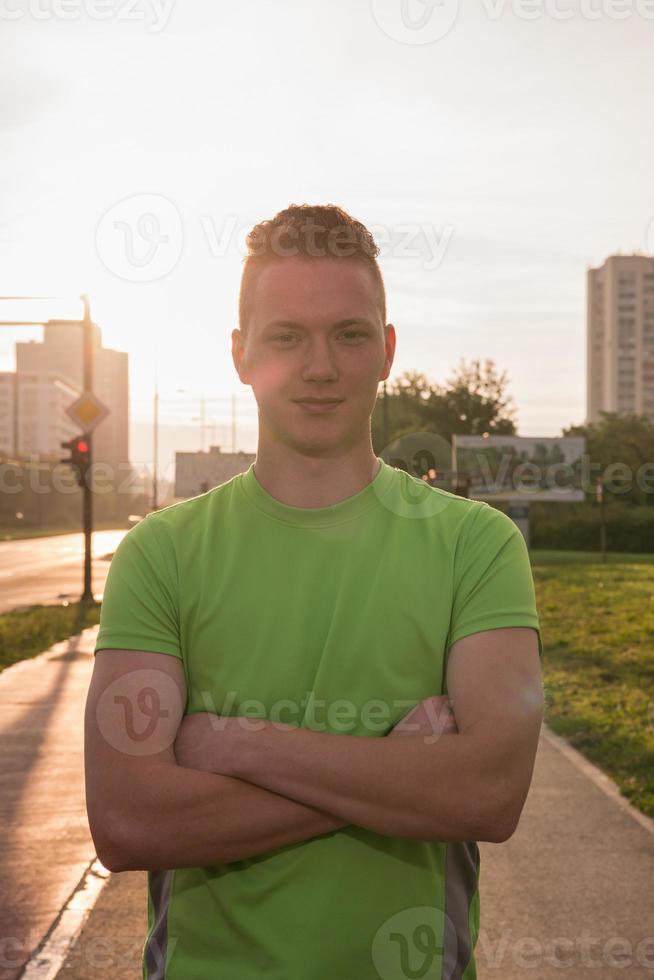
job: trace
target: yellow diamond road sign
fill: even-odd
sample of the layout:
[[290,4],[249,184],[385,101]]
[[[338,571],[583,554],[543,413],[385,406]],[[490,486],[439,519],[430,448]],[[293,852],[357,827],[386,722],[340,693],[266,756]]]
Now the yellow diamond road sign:
[[67,413],[76,424],[81,428],[83,432],[90,432],[109,414],[109,410],[91,392],[84,392],[81,396],[66,409]]

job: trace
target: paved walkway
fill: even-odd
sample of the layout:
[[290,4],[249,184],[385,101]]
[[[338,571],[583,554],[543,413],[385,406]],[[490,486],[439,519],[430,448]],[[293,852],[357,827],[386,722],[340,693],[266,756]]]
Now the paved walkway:
[[0,675],[0,891],[0,980],[13,980],[76,887],[94,855],[84,804],[83,745],[83,716],[85,699],[92,668],[92,644],[98,627],[93,627],[77,638],[59,643],[43,654],[5,669]]
[[[0,914],[0,937],[14,937],[20,945],[5,946],[0,980],[15,980],[24,961],[50,929],[50,936],[24,974],[25,980],[141,980],[140,958],[146,926],[145,872],[108,875],[106,888],[96,874],[87,875],[85,888],[73,893],[95,857],[85,817],[82,764],[82,708],[92,667],[94,626],[69,648],[68,643],[0,674],[0,702],[3,737],[0,741],[0,778],[2,787],[3,861],[0,870],[0,893],[9,898]],[[476,952],[479,980],[559,980],[563,971],[573,978],[654,980],[654,822],[635,813],[604,776],[544,727],[540,740],[532,786],[517,833],[505,844],[481,843],[481,929]],[[68,909],[54,921],[72,894]]]
[[[635,820],[625,798],[613,799],[614,784],[583,759],[562,740],[545,729],[540,739],[532,785],[517,832],[504,844],[481,843],[481,929],[476,951],[479,980],[526,980],[559,980],[563,972],[574,979],[627,977],[632,980],[654,979],[654,822]],[[594,781],[591,772],[609,789],[609,794]]]

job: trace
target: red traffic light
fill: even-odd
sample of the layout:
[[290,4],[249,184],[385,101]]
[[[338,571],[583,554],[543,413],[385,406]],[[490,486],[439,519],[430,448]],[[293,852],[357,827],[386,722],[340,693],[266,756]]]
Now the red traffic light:
[[70,450],[70,457],[59,461],[72,466],[76,472],[77,481],[81,487],[86,479],[86,474],[90,464],[90,443],[85,437],[80,436],[61,443],[61,447]]

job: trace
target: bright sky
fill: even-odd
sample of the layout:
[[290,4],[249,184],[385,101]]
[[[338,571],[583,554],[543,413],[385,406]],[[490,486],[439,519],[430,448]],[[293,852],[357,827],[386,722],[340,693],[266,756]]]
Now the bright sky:
[[[398,346],[393,374],[416,368],[442,384],[462,358],[492,358],[509,376],[521,435],[555,435],[585,415],[585,270],[615,251],[652,251],[647,230],[654,216],[652,93],[654,89],[654,0],[469,0],[457,10],[455,0],[241,0],[237,3],[155,0],[0,0],[0,195],[0,288],[3,294],[89,294],[106,346],[129,351],[134,444],[140,457],[148,454],[137,433],[148,427],[156,368],[164,423],[185,422],[204,393],[209,417],[225,427],[232,391],[239,394],[239,448],[254,449],[255,415],[230,361],[228,339],[236,317],[243,233],[290,203],[339,203],[377,232]],[[40,336],[39,330],[0,330],[0,370],[12,370],[14,341]],[[3,304],[0,317],[42,315],[42,308]],[[53,303],[51,315],[79,310]],[[226,427],[215,439],[229,446]]]

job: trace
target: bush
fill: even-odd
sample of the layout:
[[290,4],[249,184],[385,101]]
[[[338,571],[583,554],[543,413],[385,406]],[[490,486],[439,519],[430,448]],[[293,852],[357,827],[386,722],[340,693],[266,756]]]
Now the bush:
[[[601,551],[600,526],[600,511],[597,505],[581,503],[531,503],[530,508],[530,547],[536,549]],[[654,517],[653,508],[645,506],[628,506],[611,502],[604,509],[606,529],[607,550],[613,552],[654,553]]]

